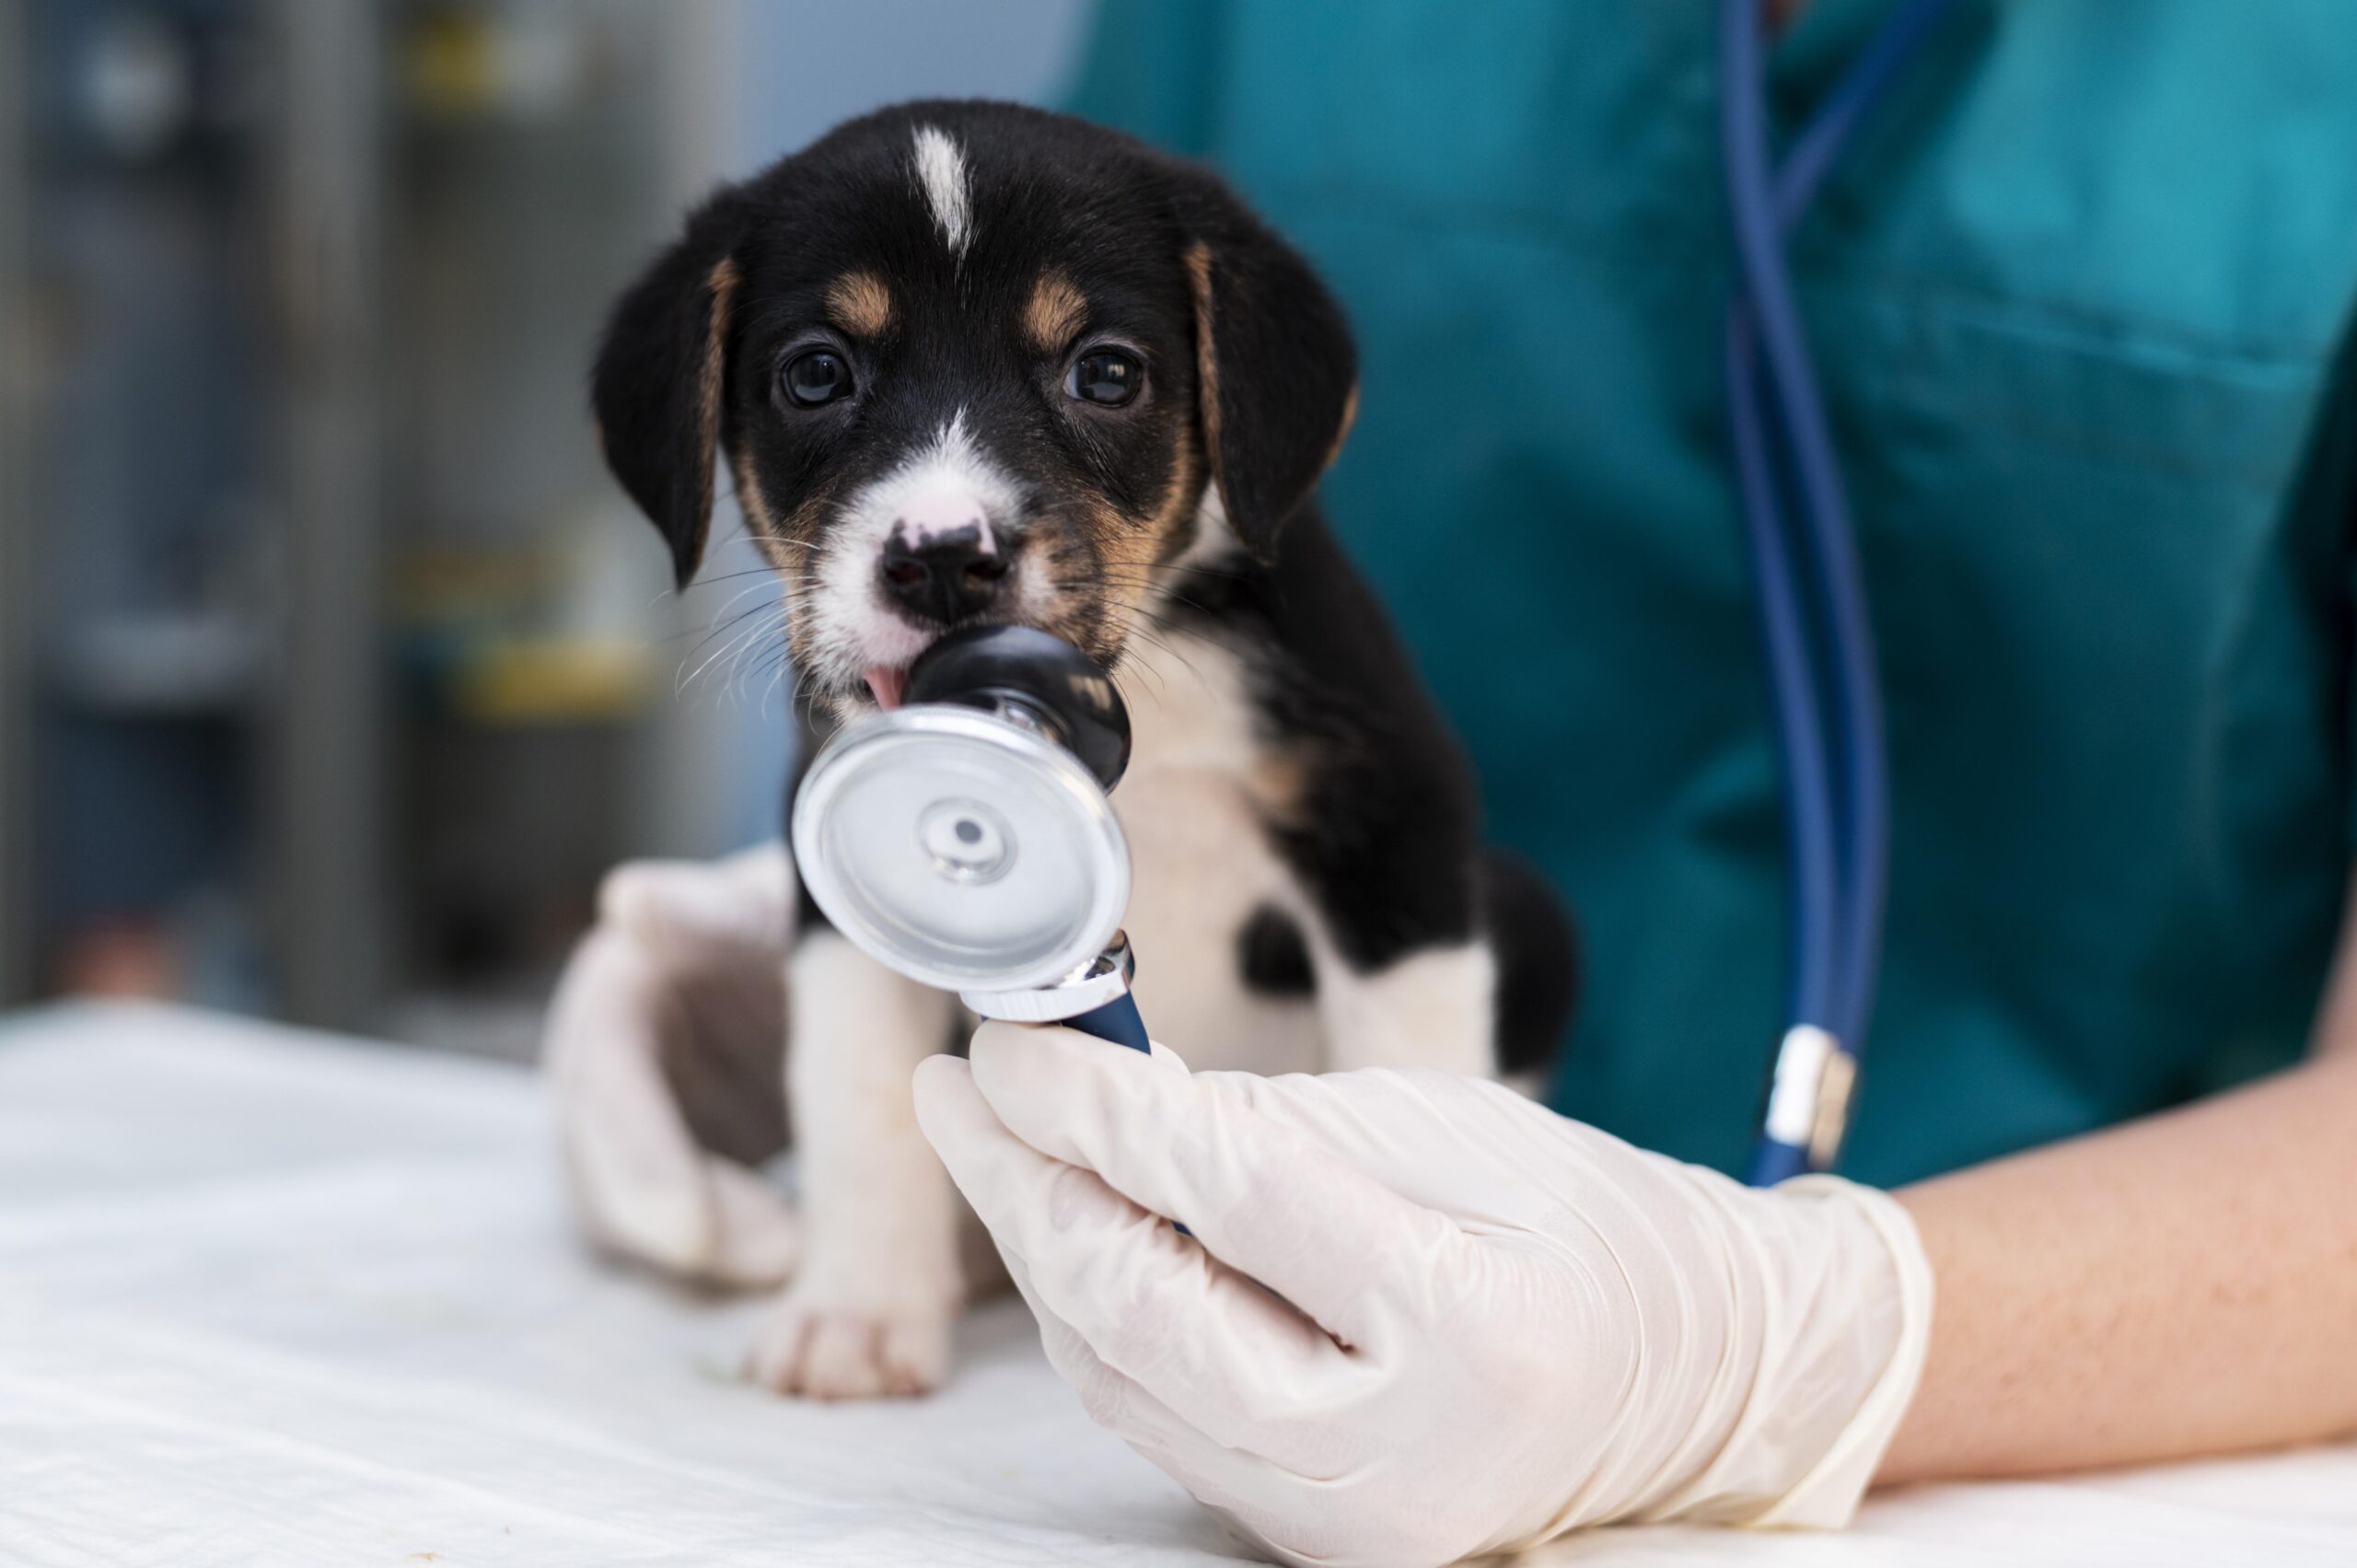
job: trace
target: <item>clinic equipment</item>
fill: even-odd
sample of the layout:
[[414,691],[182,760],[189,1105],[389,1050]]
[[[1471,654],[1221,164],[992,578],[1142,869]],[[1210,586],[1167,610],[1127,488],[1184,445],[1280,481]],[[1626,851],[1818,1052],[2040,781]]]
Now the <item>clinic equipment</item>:
[[1781,161],[1771,168],[1759,0],[1720,0],[1719,68],[1725,182],[1739,268],[1725,338],[1731,440],[1779,734],[1793,881],[1787,1026],[1775,1056],[1749,1180],[1759,1187],[1834,1164],[1846,1132],[1879,959],[1887,861],[1888,788],[1875,650],[1848,505],[1782,247],[1856,126],[1951,0],[1902,0]]
[[879,961],[919,982],[952,991],[984,1018],[1063,1025],[1142,1051],[1150,1048],[1130,990],[1134,962],[1120,927],[1132,883],[1127,842],[1107,796],[1130,760],[1128,713],[1109,675],[1069,643],[1028,626],[956,630],[935,642],[910,667],[902,706],[849,723],[827,742],[802,778],[790,830],[802,883],[838,930]]

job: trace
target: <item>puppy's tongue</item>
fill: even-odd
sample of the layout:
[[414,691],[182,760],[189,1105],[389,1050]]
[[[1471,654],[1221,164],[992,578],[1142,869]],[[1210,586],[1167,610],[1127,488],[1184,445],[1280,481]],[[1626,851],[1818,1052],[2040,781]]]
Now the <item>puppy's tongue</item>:
[[868,668],[865,673],[865,679],[879,708],[888,712],[898,708],[902,703],[907,679],[906,668],[878,666]]

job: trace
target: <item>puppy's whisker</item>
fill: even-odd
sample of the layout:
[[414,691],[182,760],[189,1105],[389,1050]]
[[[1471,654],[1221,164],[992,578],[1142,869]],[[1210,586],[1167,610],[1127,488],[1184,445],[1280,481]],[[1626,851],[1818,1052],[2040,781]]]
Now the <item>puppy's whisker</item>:
[[[1139,641],[1160,648],[1182,663],[1187,663],[1186,656],[1155,632],[1125,620],[1119,624],[1125,637],[1134,637]],[[1160,670],[1153,670],[1155,679],[1167,686],[1167,682]],[[1130,666],[1133,668],[1151,669],[1145,666]],[[1117,679],[1120,672],[1118,668],[1115,672]]]
[[766,585],[760,583],[755,584],[737,589],[721,608],[721,613],[727,613],[747,598],[761,592]]
[[682,693],[719,659],[755,639],[771,627],[769,622],[756,619],[746,631],[737,635],[709,656],[679,684],[677,690]]
[[1158,628],[1148,627],[1125,613],[1120,619],[1126,634],[1160,648],[1182,665],[1200,680],[1205,679],[1203,672],[1189,655],[1163,635]]
[[[782,625],[793,610],[792,606],[774,607],[764,604],[757,604],[706,623],[698,641],[682,657],[682,666],[693,659],[715,640],[735,635],[748,621],[756,621],[773,612]],[[677,643],[696,632],[698,628],[691,627],[673,634],[668,641]]]
[[758,616],[762,612],[762,607],[754,606],[718,621],[706,622],[702,627],[689,626],[673,634],[667,641],[677,643],[701,631],[702,634],[696,644],[683,656],[682,662],[692,658],[715,639],[732,633],[749,620]]
[[688,592],[700,588],[715,587],[723,584],[752,577],[765,577],[784,581],[776,566],[763,565],[732,572],[703,574],[688,585]]
[[760,660],[768,656],[767,636],[774,634],[782,640],[784,628],[784,617],[776,616],[761,628],[762,634],[746,644],[732,659],[734,672],[726,689],[732,698],[740,692],[751,671],[757,668]]

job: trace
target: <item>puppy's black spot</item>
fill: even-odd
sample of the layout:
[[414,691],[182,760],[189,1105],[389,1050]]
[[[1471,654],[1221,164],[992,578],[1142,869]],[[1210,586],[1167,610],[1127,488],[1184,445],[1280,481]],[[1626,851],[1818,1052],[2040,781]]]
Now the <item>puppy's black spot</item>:
[[1237,935],[1239,970],[1246,988],[1263,994],[1281,996],[1307,996],[1315,993],[1315,980],[1305,938],[1297,923],[1271,905],[1259,906]]

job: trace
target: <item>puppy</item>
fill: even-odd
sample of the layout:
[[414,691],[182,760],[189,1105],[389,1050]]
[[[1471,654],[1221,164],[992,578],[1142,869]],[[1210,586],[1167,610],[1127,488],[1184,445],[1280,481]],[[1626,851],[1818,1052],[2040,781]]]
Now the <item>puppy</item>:
[[[1562,1033],[1574,967],[1568,923],[1538,880],[1480,845],[1473,780],[1404,653],[1311,501],[1355,411],[1355,354],[1339,308],[1305,262],[1208,172],[1084,122],[1006,104],[923,101],[863,117],[706,203],[615,308],[594,370],[593,402],[609,466],[668,540],[682,586],[699,567],[723,455],[749,528],[783,581],[785,642],[798,689],[820,724],[899,703],[910,661],[950,627],[1020,621],[1067,638],[1113,672],[1132,708],[1135,753],[1114,802],[1134,853],[1133,938],[1144,1016],[1195,1065],[1270,1073],[1386,1065],[1480,1074],[1535,1063]],[[804,900],[788,970],[786,1084],[804,1209],[802,1260],[754,1349],[755,1376],[782,1391],[830,1398],[923,1391],[942,1378],[961,1284],[955,1192],[914,1124],[909,1082],[917,1061],[960,1038],[957,1001],[897,976],[833,932]]]

